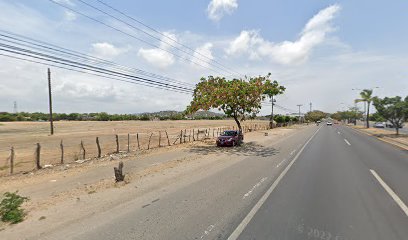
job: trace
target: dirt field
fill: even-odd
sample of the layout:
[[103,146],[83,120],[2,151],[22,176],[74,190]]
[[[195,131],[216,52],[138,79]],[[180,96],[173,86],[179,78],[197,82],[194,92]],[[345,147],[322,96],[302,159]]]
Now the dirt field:
[[[110,122],[71,122],[65,121],[55,122],[55,135],[49,136],[49,123],[45,122],[6,122],[0,124],[0,176],[9,174],[9,164],[10,148],[14,147],[15,152],[14,169],[14,173],[29,171],[35,168],[35,158],[36,144],[41,143],[41,165],[52,164],[54,165],[59,163],[61,158],[61,153],[60,142],[63,141],[64,155],[64,162],[67,163],[83,158],[80,144],[82,140],[85,148],[85,159],[97,157],[96,137],[100,137],[99,138],[103,156],[116,152],[116,133],[119,137],[119,141],[120,151],[128,151],[128,133],[130,141],[129,147],[130,151],[135,151],[144,150],[148,148],[157,148],[159,145],[159,134],[160,136],[160,146],[168,146],[166,132],[168,133],[170,145],[179,144],[180,131],[183,130],[183,141],[193,141],[193,131],[195,133],[194,138],[197,138],[197,132],[200,130],[199,138],[202,139],[206,133],[209,137],[216,135],[220,127],[231,128],[236,124],[231,120],[186,120],[184,121],[132,121]],[[243,125],[247,128],[255,128],[266,127],[268,123],[267,121],[246,121]],[[139,138],[139,147],[137,141],[137,133]]]

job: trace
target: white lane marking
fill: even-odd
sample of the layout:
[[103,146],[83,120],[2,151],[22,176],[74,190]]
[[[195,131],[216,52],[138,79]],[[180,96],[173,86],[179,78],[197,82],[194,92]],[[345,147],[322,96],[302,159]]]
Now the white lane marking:
[[263,178],[257,183],[245,194],[244,195],[242,199],[244,199],[252,194],[252,193],[255,189],[255,188],[259,187],[262,183],[263,182],[268,178],[266,177]]
[[201,235],[200,239],[204,239],[204,237],[208,235],[214,228],[216,226],[212,225],[209,225],[211,226],[208,226],[206,230],[205,230],[203,235]]
[[339,130],[337,133],[340,134]]
[[296,149],[294,150],[289,154],[292,155],[296,152]]
[[236,240],[251,220],[270,195],[294,163],[298,158],[303,151],[304,149],[317,133],[321,128],[322,126],[315,131],[315,132],[308,140],[293,159],[282,172],[271,186],[267,191],[255,205],[248,214],[238,226],[232,233],[229,237],[228,240]]
[[346,139],[344,139],[345,142],[350,146],[351,146],[350,142]]
[[408,215],[408,208],[405,204],[393,190],[385,183],[382,179],[374,170],[370,169],[370,171],[377,180],[386,191],[393,199],[404,212],[406,215],[407,217]]
[[279,164],[277,164],[276,168],[279,168],[281,165],[282,164],[288,159],[284,158]]

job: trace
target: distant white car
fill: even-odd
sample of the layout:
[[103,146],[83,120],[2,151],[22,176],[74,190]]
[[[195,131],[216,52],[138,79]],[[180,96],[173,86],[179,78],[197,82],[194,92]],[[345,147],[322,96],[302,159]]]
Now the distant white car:
[[385,124],[382,122],[376,122],[374,125],[375,128],[385,128]]
[[329,121],[329,122],[326,123],[327,126],[332,126],[333,124],[333,123]]

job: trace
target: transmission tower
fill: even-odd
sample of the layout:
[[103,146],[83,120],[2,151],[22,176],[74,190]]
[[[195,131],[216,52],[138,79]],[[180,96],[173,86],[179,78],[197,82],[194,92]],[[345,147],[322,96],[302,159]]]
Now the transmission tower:
[[13,108],[13,113],[16,114],[18,113],[17,102],[18,101],[14,101]]

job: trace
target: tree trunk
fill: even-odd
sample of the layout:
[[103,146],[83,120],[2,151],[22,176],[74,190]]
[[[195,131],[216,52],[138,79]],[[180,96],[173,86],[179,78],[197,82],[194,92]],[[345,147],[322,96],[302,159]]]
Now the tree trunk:
[[239,131],[243,132],[242,131],[242,128],[240,123],[237,117],[235,116],[233,116],[234,119],[239,129]]
[[396,135],[399,135],[399,126],[397,124],[396,131]]

